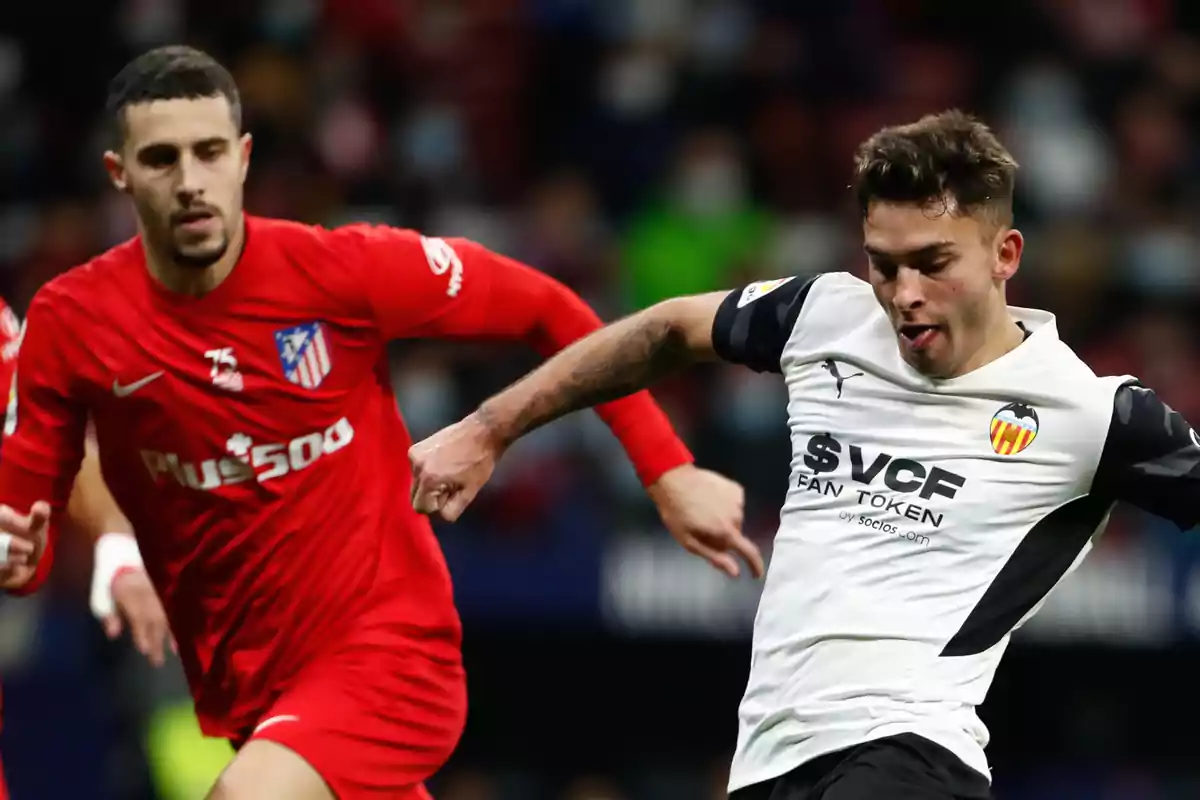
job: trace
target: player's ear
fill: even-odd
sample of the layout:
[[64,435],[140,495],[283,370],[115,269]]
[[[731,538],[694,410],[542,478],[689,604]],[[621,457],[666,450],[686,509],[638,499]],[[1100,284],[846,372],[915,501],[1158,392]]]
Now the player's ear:
[[105,169],[113,186],[120,192],[128,192],[128,185],[125,174],[125,169],[122,157],[116,151],[108,150],[103,154],[103,161]]
[[251,133],[244,133],[239,140],[239,144],[241,151],[241,179],[243,183],[247,176],[253,144],[253,139]]
[[1006,281],[1012,279],[1018,270],[1024,246],[1023,236],[1017,229],[1005,227],[998,231],[995,245],[996,249],[996,260],[993,278]]

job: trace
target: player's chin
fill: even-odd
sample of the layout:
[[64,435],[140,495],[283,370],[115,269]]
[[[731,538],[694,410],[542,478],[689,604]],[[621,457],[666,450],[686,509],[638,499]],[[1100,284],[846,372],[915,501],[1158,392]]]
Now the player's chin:
[[950,359],[949,348],[944,336],[938,336],[938,341],[932,341],[921,347],[915,347],[901,335],[898,342],[902,357],[906,362],[921,374],[931,378],[947,377],[951,371],[949,365]]
[[226,251],[229,242],[223,237],[212,237],[202,242],[176,242],[175,251],[175,260],[179,265],[201,269],[210,267],[222,257]]

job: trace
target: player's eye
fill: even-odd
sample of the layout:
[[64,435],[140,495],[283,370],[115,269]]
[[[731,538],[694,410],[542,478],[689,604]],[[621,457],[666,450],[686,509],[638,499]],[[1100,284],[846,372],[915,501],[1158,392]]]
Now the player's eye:
[[895,280],[899,266],[894,262],[874,256],[869,259],[871,268],[885,281]]
[[911,266],[924,275],[935,275],[942,272],[953,264],[954,258],[951,254],[944,252],[924,254],[912,259]]
[[203,161],[213,161],[219,158],[227,149],[224,142],[216,141],[198,143],[194,149],[196,157]]
[[177,148],[167,146],[151,146],[140,151],[138,157],[139,162],[148,167],[158,169],[170,167],[178,161],[179,155]]
[[933,260],[922,261],[912,265],[920,272],[927,275],[936,274],[944,270],[948,265],[948,259],[935,259]]

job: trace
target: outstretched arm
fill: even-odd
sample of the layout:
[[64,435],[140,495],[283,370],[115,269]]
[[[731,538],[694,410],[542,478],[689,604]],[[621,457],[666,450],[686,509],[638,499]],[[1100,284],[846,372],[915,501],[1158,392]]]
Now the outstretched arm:
[[[359,225],[338,232],[366,272],[359,282],[369,290],[370,312],[385,339],[422,338],[522,341],[547,358],[602,326],[600,318],[577,294],[550,276],[465,239],[443,239],[392,228]],[[650,487],[674,468],[692,464],[691,454],[675,433],[665,414],[646,392],[599,405],[596,410],[623,445],[644,486]]]
[[632,394],[691,364],[716,358],[712,332],[717,312],[728,293],[722,292],[671,299],[599,330],[568,347],[520,381],[484,403],[475,415],[501,449],[529,431],[574,411]]
[[513,386],[484,403],[475,414],[502,448],[534,428],[576,410],[639,390],[692,363],[720,359],[762,372],[780,372],[782,355],[815,279],[804,281],[786,278],[752,283],[739,290],[675,298],[624,319],[576,343]]
[[[351,270],[350,298],[363,298],[374,327],[388,340],[400,338],[496,339],[525,342],[547,357],[602,327],[601,320],[576,293],[547,275],[466,240],[425,237],[411,231],[359,225],[333,233],[342,260],[366,271]],[[663,411],[646,392],[623,392],[595,409],[618,438],[669,530],[686,543],[714,536],[745,555],[755,573],[761,572],[761,558],[753,544],[741,536],[744,497],[741,486],[723,477],[694,467],[691,454],[675,433]],[[428,513],[436,511],[447,519],[455,519],[469,501],[462,493],[456,506],[439,505],[435,508],[419,498],[425,495],[419,476],[415,483],[414,506]],[[737,574],[737,563],[726,552],[705,551],[711,563],[731,574]]]
[[[571,411],[632,393],[685,364],[713,356],[711,330],[714,310],[722,295],[707,295],[669,301],[603,329],[564,349],[535,372],[489,401],[476,413],[409,450],[414,472],[413,506],[423,513],[436,513],[448,520],[456,520],[486,482],[505,447],[522,434]],[[744,494],[741,486],[715,473],[693,469],[682,475],[671,471],[647,490],[658,506],[666,528],[686,550],[705,559],[732,578],[739,574],[738,557],[747,563],[754,577],[765,571],[760,551],[742,532]]]
[[[626,395],[694,362],[719,358],[760,371],[781,371],[781,358],[812,284],[784,278],[752,284],[739,291],[691,296],[669,300],[604,328],[569,346],[521,381],[487,401],[477,412],[410,449],[414,473],[413,504],[417,510],[456,520],[486,482],[502,452],[521,435],[577,409]],[[722,526],[677,524],[663,514],[668,529],[682,545],[730,574],[737,574],[731,553],[741,555],[758,575],[763,567],[757,549],[741,534],[740,502],[736,523]],[[699,492],[699,506],[721,493],[716,485],[708,492]]]

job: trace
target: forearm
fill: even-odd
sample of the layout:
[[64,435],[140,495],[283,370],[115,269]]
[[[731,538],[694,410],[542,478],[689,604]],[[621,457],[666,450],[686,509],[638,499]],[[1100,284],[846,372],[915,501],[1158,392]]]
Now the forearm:
[[72,488],[66,512],[76,527],[82,530],[94,542],[107,533],[132,533],[132,526],[121,511],[104,481],[101,471],[98,451],[93,440],[89,438],[86,444],[84,457]]
[[697,352],[690,346],[688,333],[676,323],[671,300],[600,329],[568,346],[516,384],[485,402],[476,413],[501,444],[506,445],[528,432],[574,411],[621,398],[643,389],[697,360]]
[[[486,264],[489,286],[486,301],[479,310],[477,331],[486,336],[522,341],[544,357],[550,358],[602,327],[603,321],[575,292],[555,279],[519,263],[486,251],[475,250],[472,266],[474,275]],[[666,415],[646,391],[625,397],[622,391],[613,402],[601,403],[596,411],[623,446],[643,485],[650,486],[666,472],[693,460],[690,452],[676,434]]]

